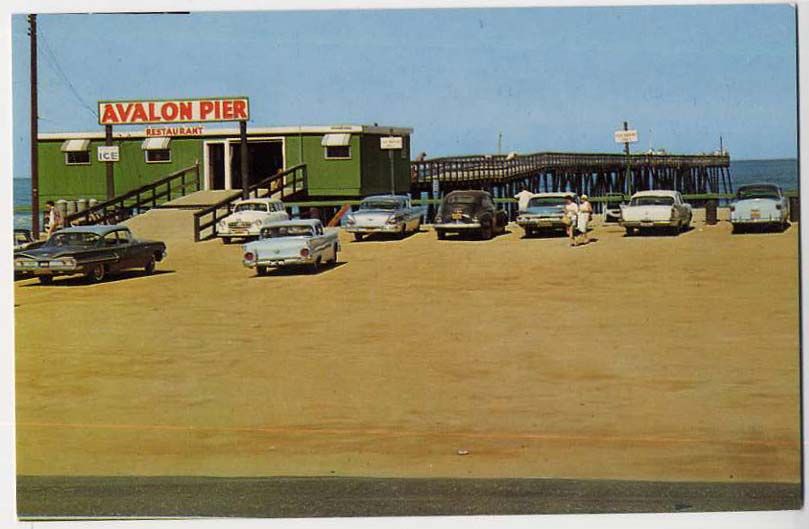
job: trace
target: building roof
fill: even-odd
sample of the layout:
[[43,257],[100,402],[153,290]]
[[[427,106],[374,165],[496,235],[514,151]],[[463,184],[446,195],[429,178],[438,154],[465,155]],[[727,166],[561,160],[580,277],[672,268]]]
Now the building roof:
[[[372,125],[332,125],[310,126],[253,127],[248,124],[247,131],[248,136],[260,135],[265,136],[287,136],[301,134],[328,134],[343,133],[347,134],[408,135],[413,133],[413,128]],[[38,140],[95,139],[102,140],[106,137],[103,129],[96,132],[60,132],[38,133]],[[190,128],[199,124],[168,124],[162,125],[145,125],[139,130],[113,130],[113,139],[146,138],[145,128]],[[239,127],[223,128],[206,127],[200,135],[168,135],[174,139],[201,137],[239,136]]]

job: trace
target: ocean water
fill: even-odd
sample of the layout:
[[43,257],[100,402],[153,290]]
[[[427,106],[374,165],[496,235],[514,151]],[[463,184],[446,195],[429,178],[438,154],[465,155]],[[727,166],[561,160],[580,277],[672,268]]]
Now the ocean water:
[[[796,190],[798,186],[797,159],[782,159],[780,160],[755,160],[731,161],[730,171],[735,189],[739,184],[763,182],[775,183],[785,190]],[[31,228],[30,200],[31,190],[30,179],[24,178],[13,178],[14,227]]]

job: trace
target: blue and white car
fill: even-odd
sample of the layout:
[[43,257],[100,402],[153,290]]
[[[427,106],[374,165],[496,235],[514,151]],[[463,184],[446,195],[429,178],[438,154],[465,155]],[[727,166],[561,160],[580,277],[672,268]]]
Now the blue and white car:
[[243,265],[250,268],[255,268],[258,275],[265,275],[269,268],[296,266],[303,266],[313,273],[317,272],[321,264],[327,263],[336,264],[341,247],[337,229],[324,229],[320,219],[298,219],[271,223],[263,227],[260,232],[260,239],[243,245]]
[[404,195],[377,195],[364,198],[359,206],[358,210],[347,214],[343,223],[343,228],[348,232],[353,234],[356,241],[360,241],[365,234],[376,233],[393,234],[403,238],[410,232],[418,232],[420,228],[423,214],[422,208],[413,207],[410,198]]
[[529,200],[525,209],[518,212],[517,224],[525,230],[525,234],[528,238],[535,233],[544,230],[565,230],[567,226],[564,222],[566,201],[568,197],[575,203],[579,204],[579,198],[576,193],[568,192],[535,193]]
[[733,226],[733,231],[738,232],[747,227],[764,225],[778,227],[784,229],[788,226],[789,212],[789,201],[784,195],[780,187],[774,184],[761,183],[739,186],[735,197],[730,205],[730,220]]

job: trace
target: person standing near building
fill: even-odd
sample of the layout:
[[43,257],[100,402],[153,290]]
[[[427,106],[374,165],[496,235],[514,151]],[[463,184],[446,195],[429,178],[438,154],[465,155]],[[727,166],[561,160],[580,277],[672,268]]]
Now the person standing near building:
[[54,201],[50,200],[46,202],[46,213],[48,216],[48,226],[46,234],[46,238],[49,238],[54,232],[63,227],[64,223],[64,218],[60,209],[56,207]]
[[576,203],[570,195],[566,195],[565,198],[564,217],[566,226],[566,230],[571,246],[576,246],[575,237],[575,232],[577,223],[578,211],[579,209]]
[[589,243],[589,237],[587,229],[590,218],[592,217],[593,209],[592,205],[589,201],[589,197],[584,193],[581,197],[581,201],[578,208],[577,225],[577,230],[579,233],[581,238],[580,243],[585,244]]

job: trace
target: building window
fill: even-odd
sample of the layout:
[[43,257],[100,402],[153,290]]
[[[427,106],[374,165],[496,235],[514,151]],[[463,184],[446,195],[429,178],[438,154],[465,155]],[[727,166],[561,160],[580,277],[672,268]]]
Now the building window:
[[170,144],[171,138],[167,137],[149,137],[151,138],[146,138],[142,144],[142,149],[144,150],[146,163],[167,163],[171,162],[171,155]]
[[64,141],[61,147],[61,151],[65,154],[65,165],[87,165],[91,164],[89,147],[90,141],[89,139],[70,139]]
[[171,162],[171,149],[154,149],[145,151],[146,163],[167,163]]
[[65,165],[86,165],[90,164],[90,151],[76,151],[74,152],[65,152]]
[[325,159],[351,159],[351,153],[349,144],[344,146],[327,146],[325,149]]

